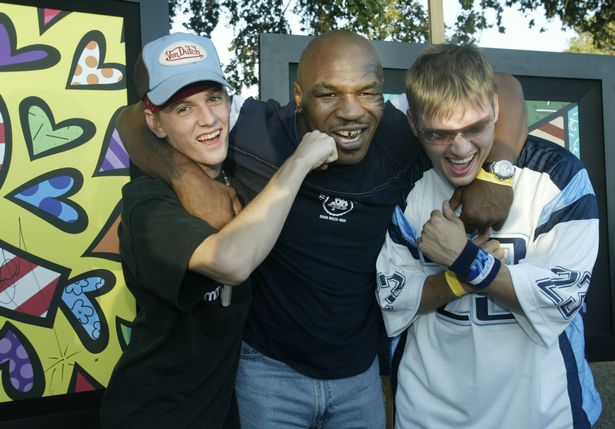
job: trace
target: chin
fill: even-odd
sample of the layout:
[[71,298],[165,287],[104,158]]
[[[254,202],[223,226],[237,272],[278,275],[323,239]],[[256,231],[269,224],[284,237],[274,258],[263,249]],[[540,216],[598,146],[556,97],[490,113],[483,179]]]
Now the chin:
[[215,153],[211,153],[203,154],[200,158],[200,162],[204,164],[209,166],[218,165],[222,164],[226,158],[227,154],[227,149],[221,150]]
[[469,184],[474,180],[475,176],[468,175],[464,176],[458,176],[446,175],[447,180],[455,187],[460,187],[465,186]]
[[334,163],[341,165],[350,165],[357,164],[362,161],[365,157],[368,151],[368,147],[364,146],[356,150],[350,151],[341,149],[338,145],[337,150],[338,154],[338,158]]

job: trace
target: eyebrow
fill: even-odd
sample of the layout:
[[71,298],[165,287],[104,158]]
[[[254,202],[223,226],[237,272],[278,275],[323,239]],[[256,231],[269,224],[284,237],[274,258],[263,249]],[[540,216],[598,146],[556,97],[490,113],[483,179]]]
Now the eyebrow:
[[[313,89],[327,89],[334,90],[338,88],[338,86],[323,81],[314,85]],[[376,81],[374,81],[358,89],[360,90],[378,88],[382,86]]]

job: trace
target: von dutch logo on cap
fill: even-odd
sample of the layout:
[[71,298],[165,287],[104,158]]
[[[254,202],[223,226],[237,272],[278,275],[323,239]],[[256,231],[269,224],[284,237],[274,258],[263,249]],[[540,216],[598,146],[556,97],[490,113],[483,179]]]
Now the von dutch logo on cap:
[[193,42],[183,41],[178,41],[166,47],[161,53],[159,59],[159,64],[167,66],[175,66],[198,62],[207,58],[207,51],[201,46]]

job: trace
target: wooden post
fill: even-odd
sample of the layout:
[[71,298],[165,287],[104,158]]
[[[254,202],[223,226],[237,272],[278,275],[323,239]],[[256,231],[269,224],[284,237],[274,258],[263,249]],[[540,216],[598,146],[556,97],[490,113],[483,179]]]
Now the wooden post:
[[428,0],[429,28],[429,42],[433,44],[439,44],[445,42],[445,37],[443,11],[443,0]]

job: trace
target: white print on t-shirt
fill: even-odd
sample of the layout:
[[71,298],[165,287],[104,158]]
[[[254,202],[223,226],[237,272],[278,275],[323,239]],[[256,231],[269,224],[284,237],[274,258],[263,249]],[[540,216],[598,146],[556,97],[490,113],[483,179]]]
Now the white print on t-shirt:
[[354,207],[354,202],[346,200],[341,198],[322,195],[320,195],[319,198],[322,202],[323,208],[326,214],[322,214],[319,216],[321,219],[325,219],[338,222],[347,222],[342,216],[350,212]]
[[219,297],[221,292],[222,286],[218,286],[216,289],[210,292],[206,292],[204,295],[204,301],[209,301],[207,302],[215,301]]

